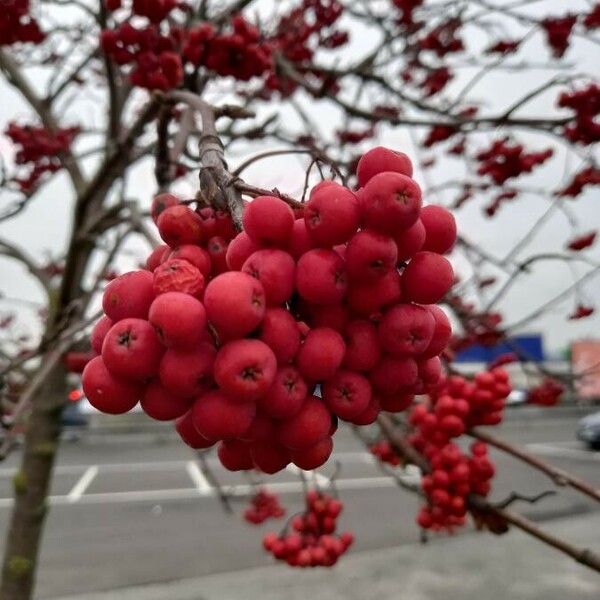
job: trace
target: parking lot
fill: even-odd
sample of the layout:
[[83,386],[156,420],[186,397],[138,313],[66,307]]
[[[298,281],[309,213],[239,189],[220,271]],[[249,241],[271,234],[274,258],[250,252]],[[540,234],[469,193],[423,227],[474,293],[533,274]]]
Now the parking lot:
[[[261,537],[268,530],[280,531],[287,520],[271,521],[257,527],[246,524],[241,517],[250,495],[262,484],[280,495],[288,516],[302,510],[302,491],[306,481],[326,488],[335,473],[335,486],[346,506],[339,527],[353,530],[357,539],[353,552],[385,548],[418,542],[421,534],[413,522],[419,499],[399,489],[395,478],[382,471],[372,457],[348,429],[338,434],[333,461],[317,473],[300,473],[294,467],[272,477],[225,472],[218,464],[213,452],[207,454],[204,461],[172,436],[132,435],[89,437],[62,445],[49,500],[51,507],[43,543],[38,592],[40,598],[190,577],[269,564],[269,558],[260,550]],[[574,440],[576,418],[512,420],[502,427],[502,435],[563,468],[569,469],[600,487],[600,454],[588,451]],[[554,488],[548,479],[508,457],[495,454],[498,474],[494,482],[493,500],[502,500],[512,489],[527,495]],[[514,506],[540,521],[597,510],[595,503],[569,490],[537,504]],[[15,454],[0,470],[0,530],[6,527],[12,502],[11,489],[18,458]],[[411,469],[396,471],[395,475],[415,484],[419,474]],[[224,495],[231,513],[223,504]]]

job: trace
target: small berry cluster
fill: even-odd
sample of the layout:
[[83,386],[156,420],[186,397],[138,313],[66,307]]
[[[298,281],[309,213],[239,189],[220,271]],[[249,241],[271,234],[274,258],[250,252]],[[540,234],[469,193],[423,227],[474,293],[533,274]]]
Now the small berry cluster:
[[441,383],[436,391],[429,394],[430,402],[416,405],[411,412],[409,420],[416,430],[409,440],[412,445],[428,462],[432,472],[422,478],[422,488],[428,500],[428,505],[422,508],[417,518],[419,525],[425,529],[448,530],[464,524],[467,510],[467,497],[470,493],[485,496],[490,492],[494,468],[487,455],[487,447],[479,441],[471,446],[471,457],[465,455],[452,440],[461,436],[470,428],[479,425],[497,425],[501,420],[506,398],[511,390],[508,374],[500,367],[477,374],[472,382],[458,376],[450,376]]
[[495,54],[506,55],[514,53],[519,47],[522,41],[516,40],[511,40],[508,39],[504,40],[500,40],[488,47],[485,51],[486,54]]
[[294,532],[281,535],[274,533],[267,533],[263,539],[263,547],[278,560],[286,562],[289,566],[302,568],[311,567],[331,567],[336,563],[340,556],[344,554],[353,543],[354,537],[352,533],[346,532],[336,536],[337,520],[343,509],[343,503],[339,500],[321,492],[312,490],[306,493],[306,510],[303,515],[298,515],[291,520],[291,526]]
[[429,503],[419,511],[416,521],[421,528],[436,531],[444,530],[452,532],[454,528],[465,525],[468,506],[467,499],[470,493],[486,497],[491,489],[490,481],[495,473],[495,469],[487,454],[487,447],[484,443],[477,441],[470,446],[471,455],[464,454],[456,444],[450,442],[437,450],[430,459],[431,473],[422,477],[422,488]]
[[284,516],[287,511],[281,505],[277,496],[261,488],[251,499],[251,506],[244,511],[244,519],[249,523],[257,525],[262,523],[270,518],[278,519]]
[[578,320],[586,318],[592,315],[595,311],[594,307],[590,306],[580,303],[578,303],[573,312],[569,315],[568,320]]
[[539,152],[525,152],[522,144],[511,144],[505,139],[493,141],[489,148],[478,153],[475,158],[481,163],[476,173],[483,176],[488,174],[496,185],[502,185],[510,178],[514,178],[526,173],[530,173],[537,166],[541,165],[553,155],[553,150],[549,148]]
[[581,194],[587,185],[600,185],[600,169],[593,166],[589,166],[584,168],[573,176],[572,180],[561,190],[557,192],[557,196],[575,198]]
[[80,130],[78,127],[64,128],[52,131],[44,127],[28,126],[22,126],[10,122],[5,133],[18,148],[15,160],[16,164],[27,168],[27,173],[14,180],[24,193],[30,193],[35,190],[41,179],[47,174],[56,172],[62,168],[61,153],[68,151],[74,139]]
[[201,23],[189,30],[183,48],[183,55],[190,63],[196,66],[202,65],[222,76],[230,76],[242,82],[260,76],[272,68],[272,48],[270,44],[262,39],[260,31],[252,25],[241,15],[235,15],[231,21],[232,32],[227,33],[217,32],[211,24]]
[[394,466],[398,466],[402,463],[398,454],[387,440],[381,440],[369,446],[369,451],[381,462]]
[[415,21],[413,13],[417,8],[423,4],[424,0],[393,0],[394,6],[401,11],[401,15],[397,18],[397,24],[406,27],[411,27],[415,25]]
[[587,145],[600,141],[600,124],[597,120],[600,110],[600,85],[591,82],[587,87],[569,92],[562,92],[558,99],[558,106],[571,109],[575,112],[574,118],[573,122],[565,126],[564,131],[565,136],[572,142]]
[[[275,51],[282,55],[289,62],[300,65],[311,61],[318,48],[334,49],[347,43],[349,38],[348,33],[337,28],[336,24],[343,12],[343,6],[336,0],[302,0],[301,4],[280,17],[270,42]],[[274,72],[269,73],[265,81],[266,92],[278,91],[285,95],[294,91],[297,85],[281,74]],[[319,73],[312,73],[318,79],[323,79]]]
[[580,251],[590,247],[594,244],[597,236],[597,231],[592,231],[586,234],[578,236],[569,241],[566,246],[568,250],[576,251]]
[[577,15],[567,15],[563,17],[545,19],[541,23],[542,28],[545,30],[547,42],[550,47],[555,58],[561,58],[565,53],[569,46],[571,33],[577,21]]
[[446,67],[441,67],[429,71],[423,80],[420,85],[426,97],[430,97],[435,95],[442,91],[453,78],[454,76],[452,72]]
[[546,378],[537,386],[529,390],[527,398],[527,403],[543,406],[553,406],[557,404],[565,390],[565,387],[558,381],[552,378]]
[[[453,269],[443,254],[452,248],[457,234],[452,214],[438,206],[421,207],[421,190],[411,177],[412,166],[407,156],[381,147],[365,153],[357,165],[358,192],[328,180],[312,188],[309,201],[295,213],[284,200],[262,195],[246,205],[243,214],[244,231],[236,235],[230,217],[205,207],[196,212],[169,193],[156,196],[151,211],[165,244],[150,254],[145,269],[124,274],[108,283],[103,298],[104,316],[91,333],[93,350],[101,355],[89,362],[81,381],[91,404],[107,413],[127,412],[141,399],[142,410],[157,420],[176,420],[176,428],[185,442],[195,448],[206,448],[221,440],[217,456],[229,471],[256,469],[275,474],[292,462],[301,469],[312,470],[324,464],[331,454],[338,418],[359,425],[373,424],[380,410],[399,412],[411,405],[415,394],[432,390],[441,376],[441,354],[452,333],[448,318],[436,304],[453,284]],[[322,397],[314,394],[320,384]]]
[[0,12],[0,46],[6,46],[18,43],[28,43],[39,44],[45,39],[45,35],[41,30],[37,22],[30,14],[30,0],[5,0],[2,4],[2,9]]
[[162,34],[157,26],[151,24],[140,28],[134,27],[130,22],[126,22],[114,29],[108,29],[101,32],[101,45],[104,53],[112,59],[117,65],[131,65],[129,79],[133,85],[147,89],[164,91],[178,86],[183,80],[183,68],[178,49],[181,39],[181,32],[173,29],[167,34]]
[[464,44],[461,38],[457,36],[457,31],[462,24],[460,20],[456,19],[452,19],[437,26],[428,32],[425,36],[418,40],[418,45],[421,50],[425,50],[432,51],[437,57],[442,58],[446,55],[464,50]]

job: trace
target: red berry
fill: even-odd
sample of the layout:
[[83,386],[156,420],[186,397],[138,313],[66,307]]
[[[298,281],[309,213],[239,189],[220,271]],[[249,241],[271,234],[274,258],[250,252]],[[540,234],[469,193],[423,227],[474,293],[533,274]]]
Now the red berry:
[[260,244],[253,241],[245,231],[242,231],[228,244],[226,255],[226,261],[230,270],[236,271],[241,270],[244,263],[250,255],[261,248]]
[[206,312],[202,303],[190,295],[180,292],[168,292],[157,297],[151,305],[149,313],[149,321],[155,329],[162,343],[169,347],[184,348],[196,348],[203,338],[207,322]]
[[331,415],[328,409],[320,399],[314,396],[308,396],[299,411],[291,418],[281,421],[278,427],[278,439],[285,446],[293,450],[302,450],[314,445],[329,435],[329,431],[331,424]]
[[305,205],[304,214],[304,219],[312,241],[316,246],[332,246],[346,242],[357,230],[359,223],[360,215],[357,201],[355,195],[348,189],[332,181],[330,185],[321,187],[312,193],[309,202]]
[[259,330],[259,338],[269,346],[273,351],[279,364],[283,365],[290,362],[295,356],[300,346],[300,332],[292,315],[284,308],[273,307],[266,310],[264,317]]
[[355,234],[348,243],[346,251],[346,265],[348,276],[352,281],[374,281],[396,268],[398,252],[394,241],[391,237],[372,231],[364,230]]
[[396,234],[394,237],[397,249],[397,255],[398,261],[405,261],[409,259],[422,249],[424,243],[426,238],[426,231],[422,222],[419,218],[412,226]]
[[251,424],[255,413],[255,405],[250,402],[237,402],[229,398],[221,391],[216,390],[205,393],[197,398],[192,408],[192,418],[194,426],[201,435],[210,440],[232,439],[242,437]]
[[357,166],[357,174],[359,186],[363,187],[376,175],[383,172],[397,172],[412,178],[413,171],[412,164],[409,158],[406,154],[399,152],[380,146],[367,151],[360,159]]
[[214,441],[210,441],[203,437],[196,429],[193,424],[192,417],[192,412],[190,409],[187,413],[175,420],[175,428],[183,441],[189,446],[194,449],[205,449],[211,447],[214,443]]
[[306,383],[297,369],[291,366],[284,366],[277,371],[273,383],[270,388],[264,396],[258,400],[258,407],[267,415],[273,418],[280,419],[290,418],[299,411],[307,395],[308,389]]
[[234,471],[251,470],[254,466],[250,450],[250,444],[237,440],[227,440],[220,442],[217,453],[218,457],[223,467],[230,471]]
[[301,297],[311,303],[327,305],[336,303],[341,301],[347,289],[347,279],[343,260],[334,250],[320,249],[313,249],[304,254],[298,262],[296,273],[296,284],[297,290]]
[[457,235],[457,230],[455,218],[450,212],[441,206],[431,205],[422,208],[420,218],[426,231],[426,238],[422,249],[428,251],[444,254],[450,251],[454,245]]
[[402,292],[404,300],[426,304],[433,304],[442,299],[452,286],[454,279],[454,275],[452,267],[448,260],[437,253],[423,251],[417,253],[411,260],[402,275]]
[[165,209],[158,218],[157,224],[160,235],[164,242],[173,248],[185,244],[199,244],[203,238],[202,221],[198,215],[191,209],[184,205],[176,205]]
[[281,199],[270,196],[259,196],[246,206],[243,215],[243,228],[253,241],[259,244],[271,244],[284,249],[287,244],[291,234],[294,222],[294,214],[291,208]]
[[283,304],[289,300],[294,290],[295,274],[296,268],[294,260],[286,251],[275,249],[262,249],[255,252],[243,263],[242,272],[247,273],[262,283],[265,292],[265,296],[268,304],[275,305]]
[[291,460],[298,468],[305,470],[314,470],[326,463],[332,452],[333,448],[333,441],[331,437],[326,437],[312,446],[299,450],[292,451],[291,456]]
[[334,330],[329,328],[318,328],[310,330],[296,357],[297,366],[300,372],[308,381],[315,382],[327,380],[335,373],[342,363],[345,352],[345,345],[342,336]]
[[204,297],[204,303],[209,321],[226,340],[244,336],[256,329],[264,316],[266,306],[264,289],[261,283],[246,273],[234,272],[228,272],[217,276],[207,286]]
[[103,295],[102,306],[106,315],[115,322],[126,318],[135,318],[144,319],[148,317],[148,312],[151,304],[154,299],[153,282],[153,274],[145,270],[139,270],[126,273],[112,280],[106,287]]
[[339,417],[346,420],[350,420],[354,417],[362,413],[368,406],[371,398],[371,386],[368,380],[357,372],[341,370],[325,382],[322,389],[323,399],[331,411]]
[[156,295],[163,294],[169,292],[179,292],[187,294],[197,297],[201,297],[205,287],[205,279],[201,272],[193,265],[186,260],[180,259],[168,259],[155,269],[154,273],[153,288]]
[[167,421],[175,419],[187,413],[190,408],[192,403],[189,399],[185,399],[174,395],[167,390],[158,383],[154,382],[148,386],[140,402],[141,407],[146,414],[152,418],[161,421]]
[[409,177],[398,173],[385,172],[374,176],[365,187],[363,193],[364,221],[367,227],[376,231],[396,235],[401,231],[410,228],[418,219],[421,206],[421,191],[417,183]]
[[378,332],[381,343],[385,350],[395,355],[417,355],[423,353],[428,347],[432,339],[435,325],[435,320],[431,313],[424,307],[412,304],[398,304],[386,312],[379,325]]
[[277,363],[274,353],[263,341],[252,339],[240,339],[228,343],[221,347],[217,354],[214,365],[214,372],[215,380],[223,391],[234,401],[243,402],[255,401],[269,390],[274,380],[277,367]]
[[376,365],[380,358],[381,354],[381,349],[377,332],[377,329],[374,324],[366,320],[356,320],[348,324],[344,331],[344,338],[346,345],[346,350],[343,363],[343,366],[347,369],[355,371],[369,371]]
[[184,244],[186,245],[179,246],[170,252],[168,259],[174,259],[185,260],[197,268],[206,279],[210,274],[211,270],[211,259],[209,253],[203,248],[199,246],[190,244]]
[[156,225],[162,212],[169,208],[180,204],[180,199],[176,196],[170,193],[161,193],[154,197],[152,203],[150,212],[153,221]]
[[100,356],[89,361],[82,374],[82,387],[87,399],[93,407],[102,412],[110,414],[120,414],[128,412],[136,405],[141,396],[143,388],[138,384],[120,379],[109,372]]
[[162,358],[159,370],[161,384],[168,390],[176,395],[187,398],[192,398],[208,391],[213,384],[213,367],[216,351],[210,344],[200,343],[194,351],[171,349],[167,350]]
[[96,323],[91,333],[90,338],[92,350],[98,354],[100,354],[102,350],[102,344],[106,335],[113,325],[115,323],[107,316],[102,316]]
[[102,357],[106,366],[113,375],[127,379],[139,381],[147,380],[156,375],[164,350],[153,328],[147,320],[129,318],[117,322],[107,333],[102,346]]

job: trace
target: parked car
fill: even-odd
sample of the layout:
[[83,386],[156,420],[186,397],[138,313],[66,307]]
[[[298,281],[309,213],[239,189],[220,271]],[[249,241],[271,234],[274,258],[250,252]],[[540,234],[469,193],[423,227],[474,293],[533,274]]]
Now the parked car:
[[513,389],[510,393],[506,400],[506,406],[518,406],[526,403],[527,399],[527,391],[522,389]]
[[600,450],[600,411],[587,416],[579,421],[576,433],[577,438],[587,444],[591,448],[595,450]]

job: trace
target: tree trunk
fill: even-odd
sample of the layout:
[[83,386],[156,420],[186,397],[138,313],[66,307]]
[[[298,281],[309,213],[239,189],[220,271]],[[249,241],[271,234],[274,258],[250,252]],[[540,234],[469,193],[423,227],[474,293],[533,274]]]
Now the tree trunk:
[[14,491],[14,502],[10,523],[10,528],[7,534],[0,589],[0,599],[5,600],[29,600],[32,596],[40,545],[47,508],[47,500],[53,467],[58,447],[60,430],[60,418],[66,395],[66,374],[60,362],[50,373],[44,384],[33,399],[31,412],[27,427],[24,453],[20,470],[16,474],[13,481]]

